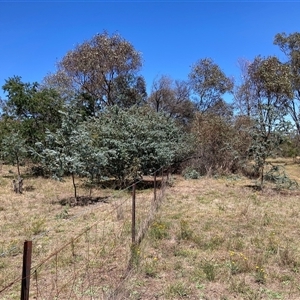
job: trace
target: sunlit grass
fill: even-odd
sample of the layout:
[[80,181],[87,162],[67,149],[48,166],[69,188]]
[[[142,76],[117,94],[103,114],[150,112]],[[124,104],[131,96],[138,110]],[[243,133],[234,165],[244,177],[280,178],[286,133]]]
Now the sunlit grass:
[[[129,258],[131,221],[130,210],[130,202],[122,210],[118,209],[118,204],[131,195],[110,190],[95,190],[92,194],[102,196],[112,194],[114,201],[106,204],[101,203],[83,207],[75,207],[61,206],[58,200],[72,196],[72,185],[69,178],[64,182],[56,182],[50,179],[28,177],[23,186],[32,186],[21,195],[12,193],[10,184],[13,174],[4,169],[0,178],[0,187],[2,192],[0,196],[0,252],[7,254],[0,258],[0,285],[6,282],[5,273],[19,274],[22,257],[22,244],[25,239],[35,240],[34,255],[36,261],[45,257],[59,245],[91,224],[100,220],[98,227],[74,244],[74,254],[71,245],[67,253],[61,256],[59,263],[62,268],[69,269],[75,260],[84,269],[88,260],[87,253],[97,258],[105,254],[106,261],[94,259],[89,261],[89,268],[93,268],[101,278],[101,284],[92,277],[89,287],[78,281],[75,286],[76,296],[85,299],[116,295],[125,299],[214,299],[300,299],[300,243],[299,234],[300,222],[299,215],[300,209],[299,190],[278,190],[274,184],[267,181],[264,190],[259,191],[254,188],[255,182],[239,175],[185,180],[180,176],[176,176],[172,186],[167,189],[167,193],[155,219],[142,243],[137,249],[135,259],[135,267],[124,280],[120,266],[125,265]],[[300,166],[291,160],[280,159],[271,163],[285,164],[287,174],[300,182]],[[148,193],[140,191],[139,213],[147,215],[147,199],[153,195],[150,189]],[[105,213],[110,209],[114,210],[114,214],[104,227],[101,222]],[[114,235],[123,244],[119,251],[111,255],[109,250],[116,246]],[[49,272],[55,274],[55,263],[49,266]],[[79,193],[83,194],[88,192],[79,186]],[[108,234],[109,242],[105,242],[104,234]],[[117,224],[124,224],[120,228]]]
[[[158,258],[159,262],[155,269],[155,276],[147,276],[143,270],[135,275],[138,280],[145,282],[151,291],[162,290],[159,299],[185,299],[253,299],[300,299],[300,241],[297,235],[300,222],[297,212],[300,208],[299,191],[277,190],[275,185],[268,182],[263,191],[258,191],[252,188],[254,182],[242,177],[233,178],[224,176],[216,179],[210,178],[204,178],[197,180],[187,180],[177,177],[174,187],[170,189],[157,218],[168,225],[167,231],[161,239],[154,239],[153,235],[149,234],[142,247],[144,257],[150,254]],[[299,165],[287,161],[287,173],[292,172],[294,179],[300,179]],[[149,292],[145,292],[141,299],[147,299]]]

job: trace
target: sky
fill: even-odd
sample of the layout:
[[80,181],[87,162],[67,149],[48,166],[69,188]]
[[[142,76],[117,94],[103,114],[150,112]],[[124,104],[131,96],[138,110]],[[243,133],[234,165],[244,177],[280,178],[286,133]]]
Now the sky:
[[[242,58],[252,61],[257,55],[266,56],[275,55],[284,60],[284,55],[273,42],[275,35],[284,32],[288,34],[300,31],[300,2],[295,1],[135,1],[0,1],[0,88],[7,78],[21,75],[23,82],[41,82],[46,75],[56,71],[56,63],[62,59],[67,52],[74,49],[76,45],[80,44],[105,30],[110,34],[118,33],[133,45],[136,50],[142,53],[143,63],[140,73],[146,80],[148,93],[150,93],[153,81],[163,75],[167,75],[177,80],[187,80],[193,64],[204,58],[211,58],[222,69],[225,74],[239,80],[240,72],[237,61]],[[6,98],[1,88],[0,97]]]

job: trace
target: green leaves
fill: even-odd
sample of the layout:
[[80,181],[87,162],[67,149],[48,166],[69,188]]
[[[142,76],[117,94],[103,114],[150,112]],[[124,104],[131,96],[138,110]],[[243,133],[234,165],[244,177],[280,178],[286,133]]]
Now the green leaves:
[[90,177],[100,173],[99,168],[103,165],[105,165],[107,160],[102,152],[95,146],[92,138],[84,126],[80,121],[81,117],[75,112],[70,109],[68,113],[61,112],[63,115],[62,127],[55,132],[47,131],[46,134],[46,144],[37,143],[37,147],[39,147],[37,154],[40,158],[44,166],[48,168],[56,177],[61,177],[65,174],[71,174],[82,175]]
[[292,78],[290,70],[288,66],[280,62],[277,57],[273,57],[261,58],[259,55],[250,65],[248,70],[250,79],[254,84],[256,88],[256,95],[260,97],[268,98],[272,98],[279,102],[287,99],[292,98],[292,86],[291,82]]
[[230,78],[226,77],[220,68],[209,58],[199,60],[193,67],[189,75],[190,84],[193,90],[198,97],[198,107],[200,111],[205,111],[218,101],[222,100],[222,96],[227,92],[232,91],[233,87],[233,82]]
[[21,165],[23,159],[26,157],[28,150],[26,146],[26,142],[22,137],[19,132],[15,132],[17,133],[11,133],[11,134],[4,137],[1,144],[1,156],[3,160],[10,164],[17,165],[18,174],[20,177],[20,163]]
[[[108,157],[108,163],[105,174],[106,176],[113,177],[123,180],[137,177],[140,172],[146,174],[164,165],[166,166],[172,164],[181,154],[187,147],[183,144],[184,136],[180,129],[175,125],[174,121],[169,120],[165,117],[145,107],[133,107],[126,110],[122,110],[115,106],[108,109],[102,114],[100,118],[95,118],[86,124],[94,137],[98,147],[105,148],[111,151]],[[135,173],[131,172],[135,169]]]
[[264,178],[264,170],[267,163],[267,158],[272,156],[276,156],[279,151],[281,146],[287,137],[288,134],[291,130],[290,122],[284,118],[284,112],[274,106],[269,106],[265,105],[261,108],[265,111],[260,112],[266,117],[262,118],[258,116],[254,121],[254,125],[250,131],[250,135],[252,139],[251,144],[248,150],[249,157],[254,160],[254,166],[256,170],[260,176],[260,187],[263,188]]
[[189,148],[184,143],[185,136],[173,121],[167,120],[164,116],[144,107],[134,107],[125,110],[115,106],[105,110],[98,118],[91,118],[85,121],[80,121],[80,116],[69,108],[69,113],[63,113],[62,127],[54,132],[46,131],[46,144],[36,143],[39,150],[35,153],[40,159],[45,168],[58,178],[66,174],[85,176],[91,179],[107,177],[117,179],[120,185],[127,180],[135,179],[142,173],[146,174],[158,168],[172,164],[175,160],[183,157]]
[[284,52],[287,57],[288,61],[285,65],[289,68],[291,75],[290,81],[292,88],[293,97],[290,97],[289,101],[285,101],[285,105],[289,111],[291,117],[295,124],[297,129],[298,135],[300,134],[300,108],[299,104],[300,96],[300,33],[295,32],[289,35],[282,33],[276,35],[274,40],[274,44],[279,46],[280,49]]
[[35,142],[43,139],[46,128],[54,129],[59,127],[61,120],[58,110],[62,108],[62,100],[54,89],[40,89],[39,83],[25,83],[21,81],[21,77],[15,76],[7,80],[3,86],[3,90],[7,93],[7,99],[3,101],[2,106],[3,114],[4,116],[3,121],[14,120],[14,125],[22,136],[26,139],[28,145],[33,146]]

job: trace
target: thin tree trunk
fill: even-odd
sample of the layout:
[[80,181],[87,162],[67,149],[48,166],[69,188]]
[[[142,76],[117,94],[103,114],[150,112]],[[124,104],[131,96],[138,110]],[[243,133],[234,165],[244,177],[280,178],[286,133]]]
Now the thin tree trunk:
[[94,175],[92,171],[91,170],[92,176],[91,174],[91,179],[90,192],[90,198],[92,195],[92,191],[94,179]]
[[19,159],[18,155],[16,155],[16,159],[17,165],[18,176],[20,177],[20,168]]
[[75,181],[74,173],[72,173],[72,179],[74,190],[74,194],[76,202],[77,202],[77,193]]
[[264,164],[261,168],[261,189],[263,189],[264,179]]

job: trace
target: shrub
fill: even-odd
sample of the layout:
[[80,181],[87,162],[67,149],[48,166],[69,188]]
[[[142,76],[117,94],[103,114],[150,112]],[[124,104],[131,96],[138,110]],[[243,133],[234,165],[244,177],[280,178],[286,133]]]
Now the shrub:
[[200,173],[194,169],[190,167],[188,167],[182,172],[182,176],[183,175],[185,179],[199,179],[200,177]]

